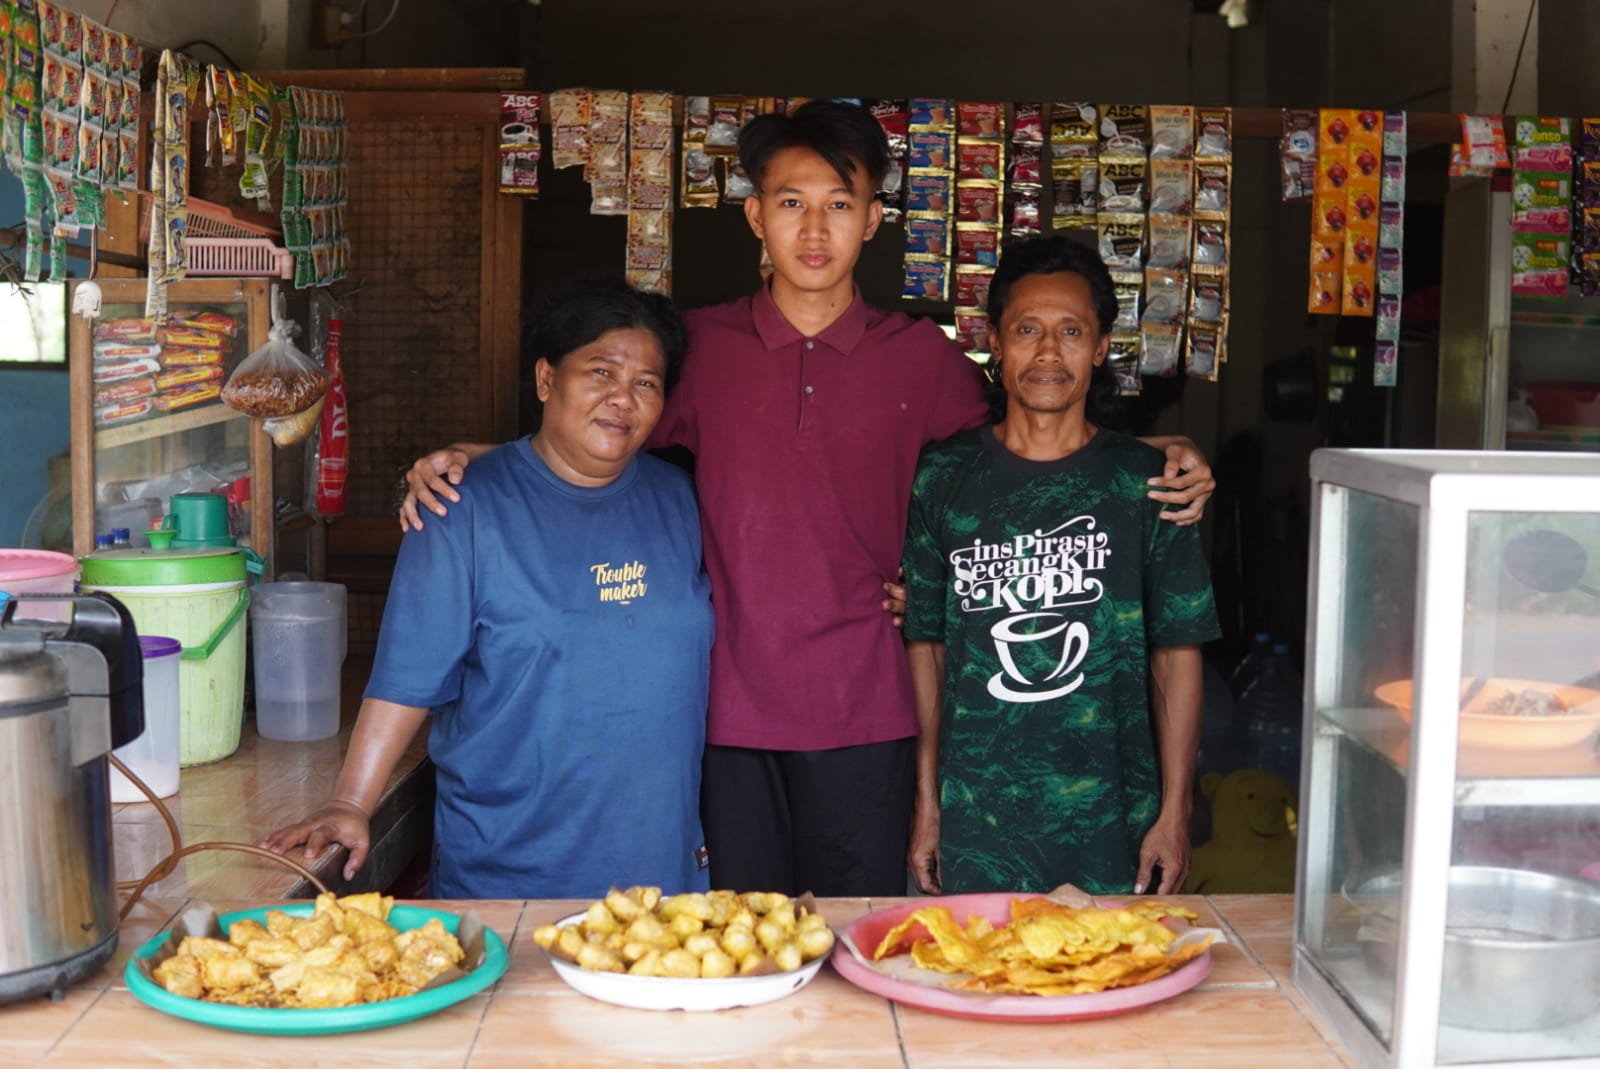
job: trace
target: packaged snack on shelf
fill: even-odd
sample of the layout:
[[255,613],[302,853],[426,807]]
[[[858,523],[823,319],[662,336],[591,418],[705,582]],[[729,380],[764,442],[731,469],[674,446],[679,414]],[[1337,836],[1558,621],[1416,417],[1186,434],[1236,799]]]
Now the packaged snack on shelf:
[[[949,172],[932,172],[928,173],[913,173],[908,176],[905,202],[909,214],[928,213],[942,218],[949,215],[953,180]],[[993,212],[989,221],[995,221]]]
[[723,162],[724,169],[723,182],[723,199],[728,202],[740,202],[755,194],[754,184],[737,159],[732,157],[724,157]]
[[539,129],[541,106],[541,94],[537,92],[518,91],[501,93],[501,114],[499,155],[500,165],[499,192],[516,195],[537,196],[539,191],[538,170],[542,146]]
[[119,359],[94,362],[91,374],[92,381],[96,385],[121,381],[155,373],[160,370],[160,363],[153,355],[129,359]]
[[1113,335],[1108,346],[1107,362],[1110,367],[1118,396],[1138,396],[1141,392],[1139,367],[1141,340],[1137,334],[1129,336],[1123,335]]
[[627,135],[629,108],[629,93],[618,90],[598,90],[593,93],[589,132],[590,156],[584,173],[591,185],[591,215],[622,215],[627,213]]
[[1376,295],[1376,274],[1375,265],[1370,263],[1353,265],[1347,257],[1342,279],[1341,304],[1341,314],[1348,316],[1360,316],[1371,317],[1374,313],[1374,303]]
[[201,366],[220,366],[224,359],[224,350],[213,348],[165,347],[159,350],[159,360],[163,368],[171,368]]
[[1221,326],[1215,324],[1193,323],[1188,327],[1186,369],[1187,376],[1216,381],[1222,359],[1223,333]]
[[883,205],[883,219],[887,222],[899,222],[904,216],[904,193],[905,163],[903,159],[890,157],[886,162],[884,178],[879,193],[879,199]]
[[1152,158],[1149,165],[1150,197],[1149,211],[1153,214],[1188,216],[1195,206],[1193,196],[1194,184],[1194,165],[1190,160]]
[[1142,268],[1145,239],[1145,216],[1137,213],[1128,214],[1102,213],[1096,216],[1099,250],[1102,258],[1111,270],[1126,270],[1135,271]]
[[941,301],[946,300],[949,292],[949,278],[950,274],[948,261],[942,258],[915,260],[908,258],[903,263],[904,276],[902,290],[902,298]]
[[223,390],[219,384],[213,382],[184,385],[159,394],[152,400],[156,409],[165,412],[172,412],[196,407],[218,401]]
[[1312,196],[1317,168],[1318,122],[1317,112],[1309,109],[1284,109],[1283,114],[1283,130],[1279,144],[1279,163],[1282,199],[1286,201],[1307,200]]
[[994,102],[976,102],[962,101],[957,104],[957,131],[962,138],[988,139],[1001,139],[1004,135],[1004,112],[1001,104]]
[[1224,319],[1227,307],[1227,286],[1225,276],[1198,276],[1193,279],[1190,299],[1189,314],[1189,322],[1221,323]]
[[1370,226],[1352,226],[1347,234],[1343,247],[1343,269],[1347,271],[1352,268],[1374,263],[1378,245],[1376,234]]
[[1513,232],[1512,237],[1512,275],[1511,286],[1513,295],[1554,299],[1562,299],[1568,296],[1570,285],[1569,270],[1570,236],[1561,235]]
[[1185,216],[1152,214],[1149,218],[1149,249],[1146,264],[1152,268],[1175,269],[1186,268],[1189,263],[1191,227],[1191,220]]
[[1120,157],[1101,156],[1099,160],[1099,212],[1134,212],[1143,210],[1145,188],[1149,171],[1149,161],[1138,156]]
[[327,391],[328,375],[293,344],[294,323],[278,319],[271,327],[267,343],[245,358],[233,372],[223,390],[223,398],[230,407],[250,415],[264,418],[290,415],[307,409]]
[[906,220],[906,254],[945,257],[950,254],[950,225],[947,219],[922,217],[914,217]]
[[1197,271],[1213,272],[1229,266],[1229,232],[1225,222],[1200,220],[1195,223],[1194,244],[1192,262]]
[[1196,160],[1225,160],[1231,158],[1232,152],[1231,124],[1232,120],[1231,107],[1202,107],[1197,109],[1198,134],[1193,152]]
[[950,170],[952,163],[954,135],[946,131],[912,130],[908,139],[907,167],[912,173]]
[[1398,341],[1400,334],[1402,300],[1398,294],[1389,294],[1379,293],[1376,304],[1376,338],[1380,340]]
[[992,186],[978,186],[966,185],[959,188],[958,193],[956,217],[958,222],[997,224],[1000,220],[1000,190]]
[[196,313],[174,312],[167,319],[168,330],[191,331],[199,331],[223,335],[230,338],[236,336],[241,326],[240,320],[225,314],[213,312],[202,312]]
[[1187,106],[1166,106],[1152,105],[1149,110],[1151,137],[1150,156],[1153,161],[1159,159],[1190,159],[1194,154],[1194,131],[1195,119],[1194,108]]
[[1310,276],[1308,303],[1308,311],[1314,314],[1339,314],[1341,298],[1342,273],[1338,271],[1311,271]]
[[1043,162],[1041,146],[1022,142],[1014,142],[1009,176],[1012,184],[1031,185],[1041,185],[1043,181]]
[[1051,107],[1050,138],[1052,156],[1057,159],[1074,158],[1091,158],[1097,156],[1098,138],[1098,110],[1094,104],[1083,102],[1055,102]]
[[1150,141],[1150,130],[1148,108],[1141,104],[1102,104],[1099,110],[1099,155],[1103,157],[1110,156],[1148,156]]
[[1567,173],[1548,173],[1517,170],[1513,173],[1511,193],[1513,229],[1520,232],[1565,234],[1571,232],[1571,182]]
[[593,91],[583,88],[556,90],[550,96],[552,139],[552,164],[555,169],[564,169],[575,166],[588,166],[591,152],[590,140],[591,112],[593,101]]
[[1158,377],[1169,377],[1176,374],[1181,360],[1183,329],[1179,324],[1154,322],[1147,320],[1142,323],[1140,332],[1141,350],[1139,370],[1142,375]]
[[1013,237],[1025,238],[1040,234],[1042,227],[1040,200],[1040,189],[1036,186],[1013,186],[1009,200],[1009,231]]
[[1513,117],[1511,138],[1512,164],[1518,170],[1571,173],[1573,156],[1570,121],[1565,117],[1535,116],[1523,115]]
[[738,135],[743,123],[744,98],[739,96],[715,95],[709,98],[709,123],[704,143],[708,154],[716,156],[736,156]]
[[228,336],[205,329],[187,329],[180,327],[169,327],[162,330],[160,338],[163,345],[182,347],[205,348],[226,348],[229,343]]
[[1226,213],[1229,209],[1229,191],[1231,183],[1231,163],[1201,163],[1195,165],[1195,211],[1203,213]]
[[986,314],[982,308],[956,308],[954,314],[956,344],[966,352],[986,352],[990,351],[989,331],[990,325]]
[[97,322],[94,327],[93,336],[96,344],[113,341],[142,342],[156,341],[157,337],[157,326],[151,319],[125,318]]
[[720,199],[720,191],[716,180],[714,158],[707,153],[703,144],[686,144],[683,149],[680,206],[685,208],[716,207]]
[[126,423],[141,419],[151,414],[155,406],[152,398],[146,397],[116,403],[95,409],[93,418],[94,424],[103,426]]
[[1153,268],[1145,269],[1145,301],[1140,323],[1153,323],[1183,324],[1187,303],[1188,275],[1182,271]]
[[922,130],[952,132],[954,128],[952,112],[952,103],[949,99],[927,98],[912,98],[908,103],[908,128],[913,131]]
[[976,226],[964,224],[956,228],[956,260],[957,264],[976,265],[992,268],[998,264],[1000,241],[1000,232],[992,227]]
[[101,341],[96,341],[92,348],[92,357],[95,362],[110,362],[159,356],[162,347],[154,341],[120,341],[116,339],[108,339]]
[[1044,105],[1038,102],[1020,102],[1013,105],[1012,139],[1014,145],[1026,144],[1042,145],[1044,140]]
[[1136,332],[1139,326],[1143,288],[1140,282],[1124,278],[1114,279],[1114,290],[1118,307],[1117,314],[1112,328],[1113,332]]
[[219,365],[195,365],[164,370],[153,376],[157,391],[164,393],[182,386],[215,382],[219,383],[224,376],[223,368]]
[[155,380],[150,374],[96,387],[93,392],[93,406],[98,409],[154,395],[158,388]]
[[1379,291],[1385,293],[1403,293],[1403,260],[1401,250],[1379,247],[1377,259],[1377,274],[1376,278]]
[[1378,237],[1379,246],[1397,249],[1403,248],[1404,209],[1402,204],[1386,202],[1380,207]]
[[1098,200],[1098,161],[1091,158],[1066,158],[1053,160],[1051,168],[1053,185],[1053,225],[1056,229],[1071,228],[1094,229]]
[[867,107],[879,123],[885,134],[889,149],[889,153],[892,158],[904,158],[907,152],[908,118],[906,101],[897,99],[883,99],[874,101]]
[[976,140],[963,138],[958,143],[956,173],[958,181],[1001,181],[1005,175],[1005,161],[1004,148],[1002,142]]
[[1502,115],[1486,115],[1461,114],[1460,119],[1462,130],[1462,154],[1465,165],[1481,173],[1511,166],[1510,162]]
[[992,269],[973,267],[956,268],[952,300],[956,305],[966,307],[986,308],[988,303],[988,294],[993,275]]

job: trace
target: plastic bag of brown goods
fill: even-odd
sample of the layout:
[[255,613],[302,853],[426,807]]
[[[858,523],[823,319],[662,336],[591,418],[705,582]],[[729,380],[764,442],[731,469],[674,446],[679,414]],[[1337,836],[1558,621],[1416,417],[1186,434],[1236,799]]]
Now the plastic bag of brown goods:
[[293,344],[292,335],[297,326],[291,321],[279,319],[271,327],[267,343],[242,361],[233,372],[222,392],[222,400],[235,410],[263,419],[286,417],[306,411],[322,399],[329,385],[328,375]]

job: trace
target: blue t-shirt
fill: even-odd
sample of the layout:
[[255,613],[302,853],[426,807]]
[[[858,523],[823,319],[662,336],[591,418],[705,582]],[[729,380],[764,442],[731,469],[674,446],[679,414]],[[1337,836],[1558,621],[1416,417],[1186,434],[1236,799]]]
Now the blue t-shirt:
[[713,624],[696,504],[685,473],[656,458],[639,455],[615,481],[601,488],[575,487],[556,476],[525,439],[502,447],[472,464],[460,502],[404,538],[389,591],[368,697],[432,709],[429,751],[438,771],[432,894],[446,898],[593,898],[615,885],[658,884],[669,892],[706,889],[698,805]]

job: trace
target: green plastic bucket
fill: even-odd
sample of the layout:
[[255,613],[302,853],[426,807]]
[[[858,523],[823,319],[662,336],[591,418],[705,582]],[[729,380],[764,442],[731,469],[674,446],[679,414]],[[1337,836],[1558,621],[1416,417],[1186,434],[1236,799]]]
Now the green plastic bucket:
[[180,765],[186,767],[220,760],[234,753],[239,744],[243,720],[248,592],[245,557],[238,549],[140,549],[102,551],[81,559],[80,589],[110,592],[127,606],[140,633],[173,637],[181,643],[179,678],[180,704]]

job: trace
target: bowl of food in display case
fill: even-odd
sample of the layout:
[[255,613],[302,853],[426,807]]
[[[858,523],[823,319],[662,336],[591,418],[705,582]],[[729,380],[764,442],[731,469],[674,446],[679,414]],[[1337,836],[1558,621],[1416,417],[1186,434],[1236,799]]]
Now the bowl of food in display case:
[[[1585,687],[1530,680],[1488,677],[1462,680],[1460,694],[1463,699],[1457,736],[1463,745],[1487,749],[1514,750],[1557,749],[1582,743],[1600,728],[1600,691]],[[1375,689],[1377,700],[1394,708],[1409,724],[1413,702],[1413,680],[1405,679],[1382,684]]]

